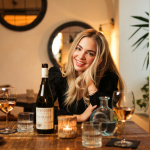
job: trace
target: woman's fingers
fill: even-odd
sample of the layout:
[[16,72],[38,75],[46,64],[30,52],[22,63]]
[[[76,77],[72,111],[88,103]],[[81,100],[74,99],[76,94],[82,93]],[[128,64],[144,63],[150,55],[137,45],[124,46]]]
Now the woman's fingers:
[[97,105],[92,106],[91,104],[90,104],[92,107],[92,113],[96,107],[97,109]]
[[83,115],[82,118],[83,116],[83,121],[87,121],[91,115],[93,111],[97,106],[98,105],[93,106],[90,104],[87,109],[86,109],[82,115]]
[[77,117],[77,122],[83,122],[88,120],[91,115],[93,111],[97,106],[97,105],[92,106],[91,103],[84,112],[80,115],[73,115]]

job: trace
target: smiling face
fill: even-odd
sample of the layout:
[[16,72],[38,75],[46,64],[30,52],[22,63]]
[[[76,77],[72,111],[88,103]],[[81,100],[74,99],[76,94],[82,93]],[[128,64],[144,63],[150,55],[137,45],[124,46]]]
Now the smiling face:
[[97,47],[95,41],[91,38],[87,37],[83,37],[85,38],[82,38],[76,47],[74,51],[72,56],[73,58],[73,64],[78,76],[88,68],[89,68],[92,63],[94,60],[96,55]]

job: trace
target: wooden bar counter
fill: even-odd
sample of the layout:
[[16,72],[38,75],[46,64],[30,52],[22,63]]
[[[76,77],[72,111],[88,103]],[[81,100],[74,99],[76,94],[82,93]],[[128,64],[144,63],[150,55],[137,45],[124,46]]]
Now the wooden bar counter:
[[[41,135],[36,133],[36,129],[34,132],[30,133],[18,133],[18,132],[6,135],[4,134],[0,134],[0,137],[3,137],[4,139],[0,144],[0,150],[56,150],[54,149],[63,150],[81,150],[90,149],[88,148],[82,147],[82,137],[81,124],[78,124],[77,129],[78,127],[77,136],[77,137],[73,139],[62,139],[58,138],[57,124],[56,126],[55,124],[55,132],[52,134],[45,135]],[[128,140],[136,140],[141,141],[137,149],[138,150],[150,150],[150,134],[144,130],[132,121],[128,121],[127,123],[126,121],[125,132],[125,138]],[[109,138],[116,138],[113,136],[111,137],[103,137],[102,140],[102,147],[100,148],[96,148],[93,150],[117,150],[121,149],[123,150],[123,148],[113,147],[105,147],[106,143],[111,139]],[[9,127],[13,128],[17,128],[17,122],[9,122]],[[5,126],[5,121],[1,121],[0,124],[0,128],[4,128]],[[125,148],[125,150],[132,150],[129,148]]]

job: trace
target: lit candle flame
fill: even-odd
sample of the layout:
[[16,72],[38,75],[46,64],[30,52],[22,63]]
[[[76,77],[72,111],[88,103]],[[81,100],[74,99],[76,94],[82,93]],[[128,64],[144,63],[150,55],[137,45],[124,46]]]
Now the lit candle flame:
[[68,131],[73,129],[71,127],[70,129],[67,125],[65,129],[64,127],[63,130],[67,130]]

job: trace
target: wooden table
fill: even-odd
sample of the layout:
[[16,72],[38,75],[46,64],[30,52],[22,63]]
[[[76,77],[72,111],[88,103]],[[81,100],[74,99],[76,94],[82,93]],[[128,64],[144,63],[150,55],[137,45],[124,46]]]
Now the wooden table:
[[[72,139],[59,139],[58,136],[57,130],[57,126],[55,126],[55,131],[53,134],[43,135],[37,134],[36,131],[35,131],[31,133],[18,133],[18,132],[11,134],[8,135],[0,134],[4,139],[4,141],[0,143],[0,150],[56,150],[54,149],[63,150],[85,150],[89,148],[82,147],[82,139],[81,124],[78,124],[78,133],[76,138]],[[125,135],[126,139],[131,140],[136,140],[141,141],[141,142],[138,147],[137,150],[150,150],[150,134],[149,134],[144,130],[132,121],[128,121],[126,124],[125,131]],[[103,137],[102,142],[102,147],[100,148],[96,148],[93,150],[123,150],[123,148],[113,147],[106,147],[105,144],[111,139],[109,138],[114,138],[113,136],[111,137]],[[17,122],[9,122],[9,126],[12,127],[16,128],[17,124]],[[5,127],[5,122],[0,122],[0,128]],[[125,150],[132,150],[129,148],[125,148]]]
[[[25,95],[27,94],[18,94],[17,97],[17,101],[16,106],[24,107],[24,112],[33,112],[33,108],[36,102],[37,97],[37,93],[36,95],[35,93],[33,98],[29,98]],[[54,105],[55,107],[59,107],[58,101],[55,101]]]

